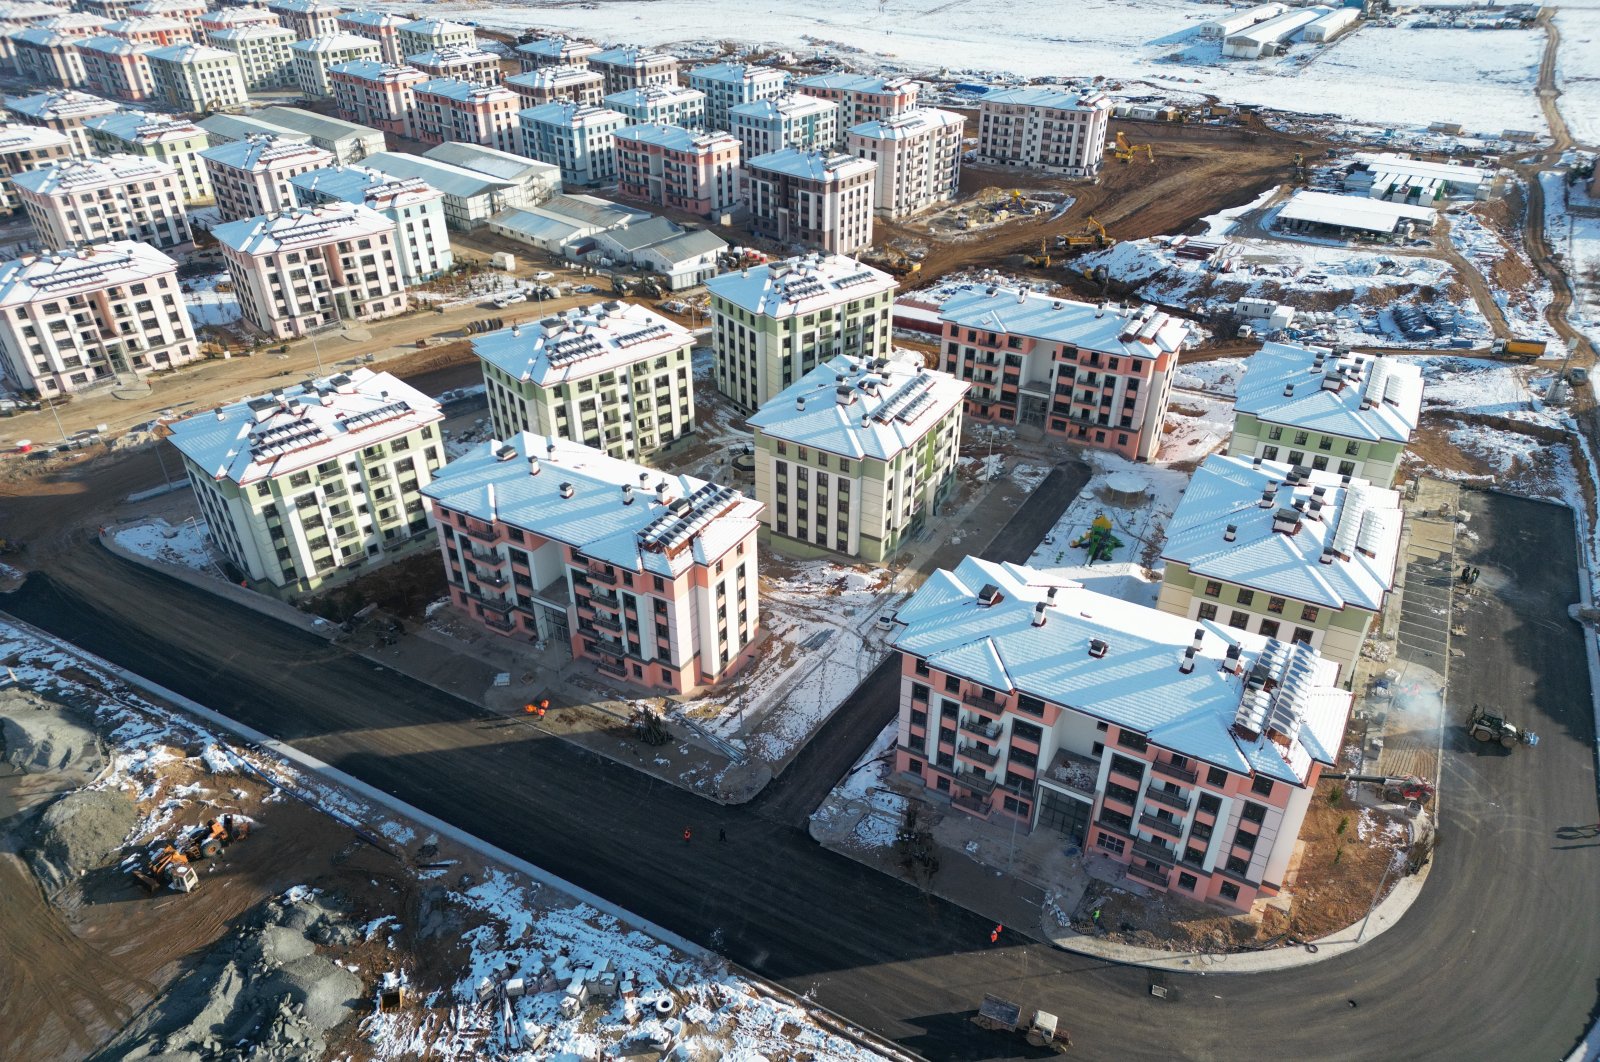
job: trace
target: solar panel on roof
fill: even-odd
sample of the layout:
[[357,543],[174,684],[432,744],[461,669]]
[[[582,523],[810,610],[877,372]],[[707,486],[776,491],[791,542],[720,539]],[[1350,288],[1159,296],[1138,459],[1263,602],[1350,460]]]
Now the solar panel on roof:
[[403,416],[411,412],[411,407],[405,400],[386,404],[370,410],[343,418],[343,422],[347,430],[370,426],[377,423]]
[[1333,535],[1333,548],[1341,555],[1349,558],[1357,544],[1363,518],[1372,503],[1368,492],[1358,487],[1351,486],[1345,490],[1345,494]]
[[678,505],[649,524],[640,534],[641,545],[647,549],[659,552],[673,552],[689,541],[727,508],[736,495],[730,488],[708,483],[692,493]]

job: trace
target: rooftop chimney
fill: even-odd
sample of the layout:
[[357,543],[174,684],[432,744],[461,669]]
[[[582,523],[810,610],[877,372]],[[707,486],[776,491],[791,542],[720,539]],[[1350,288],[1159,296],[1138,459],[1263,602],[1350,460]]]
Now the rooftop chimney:
[[1180,662],[1179,669],[1180,673],[1187,674],[1191,673],[1194,669],[1195,665],[1195,658],[1197,651],[1193,645],[1185,649],[1183,657]]
[[1286,397],[1292,397],[1294,393],[1294,387],[1292,383],[1286,383],[1284,387],[1283,394]]
[[631,484],[623,484],[621,489],[624,505],[631,505],[633,501],[633,488]]
[[535,476],[539,474],[540,468],[540,464],[536,456],[529,456],[528,461],[528,469],[530,476]]
[[1197,653],[1202,646],[1205,633],[1204,628],[1198,627],[1195,630],[1191,647]]
[[1041,627],[1045,625],[1047,617],[1048,602],[1040,602],[1036,603],[1032,624],[1034,627]]
[[218,421],[226,421],[226,414],[223,407],[220,406],[215,409],[215,416]]
[[1331,565],[1336,555],[1334,548],[1330,546],[1323,549],[1319,557],[1319,563],[1324,564]]
[[993,584],[985,584],[980,590],[978,598],[980,604],[984,606],[991,606],[999,600],[999,588]]
[[569,481],[560,484],[559,490],[561,498],[565,499],[569,499],[573,497],[575,492],[575,486]]
[[796,409],[803,412],[805,408],[805,397],[803,396],[797,396],[796,401]]
[[1089,641],[1088,652],[1090,657],[1098,659],[1106,657],[1109,647],[1109,643],[1102,639],[1096,638]]
[[1223,538],[1227,542],[1234,542],[1237,538],[1237,525],[1230,524],[1226,526]]

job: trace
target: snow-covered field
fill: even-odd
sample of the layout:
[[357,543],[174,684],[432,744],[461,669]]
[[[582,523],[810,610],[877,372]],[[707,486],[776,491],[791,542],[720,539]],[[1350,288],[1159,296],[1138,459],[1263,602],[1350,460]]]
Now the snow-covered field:
[[[1542,274],[1532,268],[1519,244],[1512,246],[1472,211],[1464,211],[1448,215],[1451,242],[1459,252],[1471,262],[1484,277],[1510,328],[1519,337],[1554,341],[1558,337],[1542,316],[1553,297],[1551,286]],[[1532,276],[1530,283],[1524,288],[1510,291],[1496,283],[1493,271],[1497,264],[1513,259]]]
[[119,546],[137,555],[213,574],[219,574],[217,559],[207,537],[207,527],[204,521],[190,519],[174,527],[165,520],[157,518],[151,521],[118,528],[112,536]]
[[[1580,213],[1569,210],[1569,204],[1583,205],[1600,213],[1600,203],[1589,199],[1583,186],[1568,186],[1561,172],[1544,171],[1539,176],[1545,192],[1545,231],[1550,247],[1566,256],[1565,268],[1579,290],[1581,298],[1576,300],[1572,316],[1574,325],[1584,330],[1592,343],[1600,344],[1600,216],[1594,213]],[[1587,312],[1580,317],[1578,303]]]
[[[241,318],[242,312],[237,296],[231,289],[231,282],[228,274],[224,272],[183,281],[183,297],[192,321],[196,326],[229,324]],[[219,285],[230,287],[226,292],[218,290]]]
[[1600,57],[1600,4],[1592,0],[1579,0],[1575,3],[1562,2],[1556,9],[1555,22],[1562,35],[1562,44],[1558,64],[1558,76],[1563,90],[1558,105],[1571,134],[1577,141],[1591,147],[1600,146]]

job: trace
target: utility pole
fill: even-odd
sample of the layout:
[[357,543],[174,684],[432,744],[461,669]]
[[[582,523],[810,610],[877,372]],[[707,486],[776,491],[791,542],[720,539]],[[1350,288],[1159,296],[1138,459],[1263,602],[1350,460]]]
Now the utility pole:
[[1394,868],[1395,860],[1391,859],[1386,866],[1368,910],[1363,920],[1361,928],[1358,932],[1357,943],[1361,942],[1364,937],[1365,930],[1376,906],[1383,894],[1383,890],[1389,876]]

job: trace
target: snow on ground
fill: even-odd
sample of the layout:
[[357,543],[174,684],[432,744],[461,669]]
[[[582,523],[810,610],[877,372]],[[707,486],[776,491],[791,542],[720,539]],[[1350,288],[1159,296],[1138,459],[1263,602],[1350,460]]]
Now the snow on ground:
[[1158,457],[1161,462],[1198,461],[1223,447],[1231,433],[1233,422],[1232,400],[1192,394],[1181,394],[1173,397],[1166,414],[1163,437]]
[[[236,293],[232,291],[229,274],[225,272],[189,279],[182,282],[186,307],[193,322],[196,326],[229,324],[241,318],[242,312]],[[219,285],[229,287],[228,291],[218,291]]]
[[[1451,242],[1481,273],[1514,334],[1522,338],[1554,340],[1558,338],[1542,316],[1553,297],[1551,286],[1543,274],[1534,269],[1519,246],[1513,247],[1478,216],[1469,210],[1447,214]],[[1496,283],[1493,271],[1497,265],[1508,258],[1514,260],[1532,276],[1528,287],[1508,291]]]
[[1562,35],[1557,72],[1562,94],[1558,102],[1559,109],[1574,139],[1589,146],[1600,146],[1600,65],[1595,58],[1600,55],[1600,6],[1590,0],[1589,7],[1563,2],[1556,8],[1555,23]]
[[1562,427],[1560,418],[1547,412],[1530,387],[1530,374],[1536,371],[1544,379],[1548,379],[1548,370],[1532,370],[1509,363],[1440,356],[1405,356],[1405,360],[1421,365],[1424,378],[1424,411],[1434,408],[1508,418],[1546,427]]
[[1223,358],[1200,362],[1180,362],[1175,378],[1175,386],[1191,390],[1202,391],[1230,399],[1235,396],[1237,384],[1242,377],[1247,358]]
[[217,557],[208,540],[206,522],[195,519],[187,520],[175,527],[162,518],[118,528],[112,535],[118,545],[140,556],[213,574],[219,573]]
[[[837,820],[856,819],[847,836],[841,842],[857,848],[884,848],[892,846],[899,832],[907,804],[907,799],[886,788],[886,780],[893,772],[893,751],[899,722],[895,720],[887,724],[811,818],[825,830]],[[836,829],[843,830],[843,820]]]
[[[1571,318],[1575,326],[1581,328],[1593,344],[1600,345],[1600,203],[1589,199],[1582,185],[1568,186],[1562,173],[1545,171],[1538,176],[1545,192],[1545,233],[1552,249],[1564,254],[1566,271],[1580,291],[1580,301],[1587,314],[1581,317],[1576,305]],[[1582,213],[1568,208],[1579,207]]]

